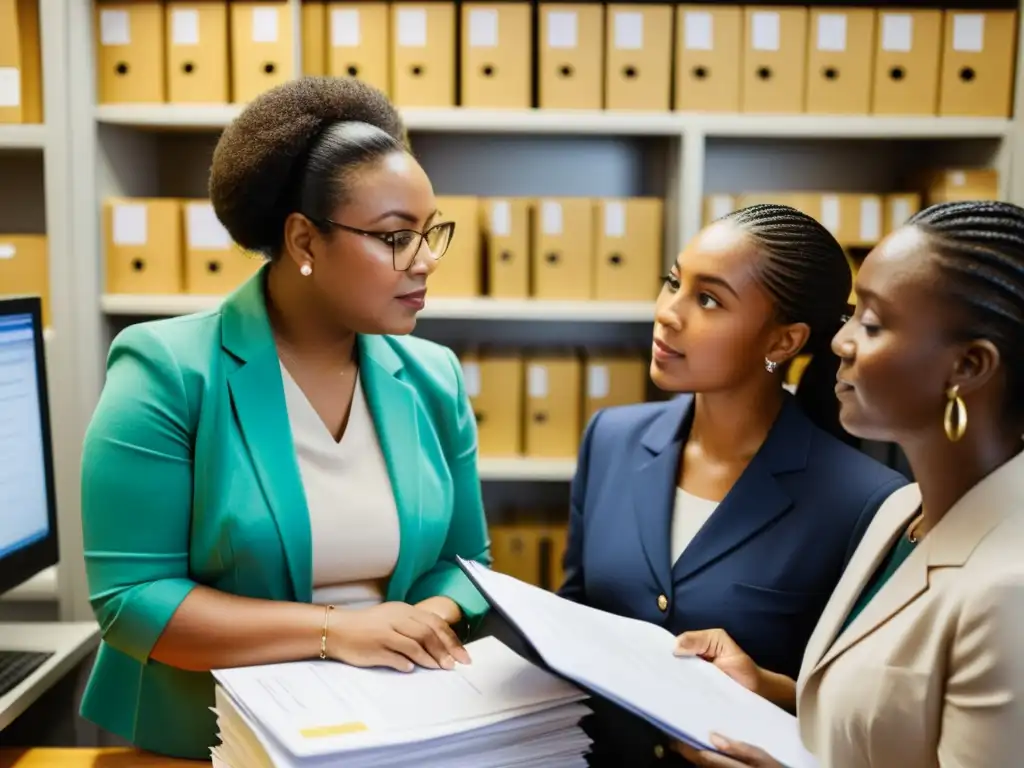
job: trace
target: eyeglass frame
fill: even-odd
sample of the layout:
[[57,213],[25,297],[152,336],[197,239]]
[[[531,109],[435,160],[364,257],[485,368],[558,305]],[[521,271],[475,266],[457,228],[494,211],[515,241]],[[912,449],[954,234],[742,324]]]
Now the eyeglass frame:
[[[416,263],[416,257],[426,240],[428,234],[436,229],[444,227],[449,228],[448,242],[443,253],[439,256],[434,256],[434,262],[439,261],[447,252],[455,233],[456,225],[455,221],[443,221],[432,226],[424,232],[406,228],[384,232],[365,230],[340,223],[329,218],[318,219],[306,216],[312,223],[322,226],[326,224],[341,230],[362,236],[375,238],[392,249],[392,264],[394,271],[406,272]],[[388,243],[385,238],[394,237],[402,233],[409,233],[419,236],[420,240],[407,267],[403,269],[398,269],[396,262],[395,242]]]

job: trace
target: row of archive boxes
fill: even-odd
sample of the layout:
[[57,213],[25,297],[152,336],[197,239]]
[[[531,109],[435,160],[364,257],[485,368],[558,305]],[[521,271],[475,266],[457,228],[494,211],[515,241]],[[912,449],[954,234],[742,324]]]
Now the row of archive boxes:
[[262,265],[262,260],[240,250],[217,219],[209,200],[186,200],[171,198],[112,198],[104,201],[103,220],[107,292],[131,294],[172,294],[225,295],[236,288]]
[[43,327],[50,327],[48,242],[46,235],[8,234],[0,234],[0,297],[6,296],[29,295],[42,297]]
[[43,124],[42,67],[39,0],[0,0],[0,124]]
[[543,523],[530,520],[517,521],[513,518],[510,522],[488,525],[493,560],[492,569],[544,589],[555,591],[561,586],[564,576],[562,565],[567,543],[567,525],[563,523]]
[[[427,2],[307,2],[302,4],[302,72],[359,77],[387,92],[401,107],[450,107],[583,109],[851,114],[1010,115],[1016,48],[1016,11],[975,12],[695,5],[538,3],[536,31],[531,2]],[[293,75],[297,53],[288,0],[137,0],[98,0],[99,103],[164,102],[242,102]]]
[[703,222],[709,223],[736,210],[761,203],[772,203],[789,205],[820,221],[844,247],[859,248],[872,247],[924,207],[943,202],[967,200],[998,200],[999,175],[995,169],[937,169],[920,173],[910,186],[917,191],[883,194],[829,193],[798,191],[785,191],[750,193],[736,195],[720,194],[705,196]]
[[430,294],[439,297],[472,297],[485,295],[497,298],[565,300],[652,301],[658,294],[663,258],[664,202],[658,198],[545,198],[539,199],[513,198],[438,197],[438,208],[443,219],[457,222],[453,241],[429,282]]
[[646,401],[649,365],[648,359],[639,353],[587,354],[552,352],[516,354],[510,351],[467,351],[460,354],[466,390],[477,420],[479,455],[485,458],[507,458],[523,456],[531,458],[562,459],[576,457],[582,431],[595,412],[606,407],[638,403]]

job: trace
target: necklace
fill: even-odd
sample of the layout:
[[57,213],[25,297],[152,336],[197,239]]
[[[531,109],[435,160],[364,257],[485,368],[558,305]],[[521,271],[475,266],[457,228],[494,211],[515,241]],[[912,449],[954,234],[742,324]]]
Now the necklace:
[[917,529],[923,520],[924,516],[923,509],[907,528],[907,538],[910,544],[916,544],[920,541],[917,535]]
[[[297,366],[301,368],[302,364],[279,343],[277,347],[279,353]],[[356,362],[354,357],[347,361],[337,373],[338,377],[344,377],[346,374],[349,368],[354,366]]]

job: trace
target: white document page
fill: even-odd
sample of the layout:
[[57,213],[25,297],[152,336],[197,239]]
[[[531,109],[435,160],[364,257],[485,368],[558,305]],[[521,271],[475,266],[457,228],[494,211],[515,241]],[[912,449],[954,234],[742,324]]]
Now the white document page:
[[331,661],[300,662],[214,671],[214,676],[236,702],[294,756],[310,756],[361,750],[465,732],[468,722],[482,726],[511,716],[583,700],[587,696],[574,686],[531,664],[494,638],[486,638],[466,645],[474,663],[447,671],[418,668],[410,674],[380,668],[362,669]]
[[679,740],[710,750],[711,732],[758,746],[790,768],[813,768],[817,763],[800,742],[796,718],[741,686],[711,664],[700,659],[674,657],[675,638],[663,627],[589,608],[461,558],[459,562],[494,607],[499,607],[552,670],[628,709]]

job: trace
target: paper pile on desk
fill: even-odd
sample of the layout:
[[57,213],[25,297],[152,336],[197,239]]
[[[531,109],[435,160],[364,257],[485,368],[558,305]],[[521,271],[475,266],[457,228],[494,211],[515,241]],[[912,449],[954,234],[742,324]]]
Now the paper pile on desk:
[[485,638],[466,645],[473,662],[450,671],[418,669],[410,674],[381,669],[362,669],[324,660],[214,671],[220,744],[212,749],[213,764],[222,768],[271,768],[329,766],[388,768],[392,766],[492,768],[517,767],[585,768],[591,742],[578,724],[591,711],[582,702],[587,696],[576,687],[529,663],[494,638]]

